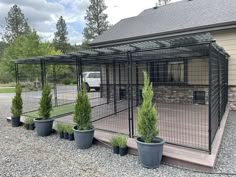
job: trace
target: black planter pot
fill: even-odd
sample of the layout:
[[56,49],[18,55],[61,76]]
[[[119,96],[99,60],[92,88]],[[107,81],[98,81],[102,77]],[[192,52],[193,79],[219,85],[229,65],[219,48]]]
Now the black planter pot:
[[69,141],[73,141],[74,139],[74,133],[70,134],[68,134],[68,137]]
[[119,146],[113,146],[113,153],[115,154],[119,154]]
[[158,168],[160,165],[162,157],[164,141],[163,139],[156,137],[152,143],[144,143],[141,138],[139,138],[136,140],[138,148],[138,153],[140,162],[143,167],[151,169]]
[[121,147],[120,146],[119,151],[120,156],[125,156],[128,152],[128,147]]
[[25,129],[28,130],[29,130],[29,124],[24,124]]
[[61,140],[62,139],[64,138],[64,133],[63,132],[59,132],[59,136]]
[[11,120],[12,127],[19,127],[21,125],[20,121],[20,117],[12,117]]
[[68,139],[69,135],[69,134],[64,132],[63,134],[63,138],[66,139]]
[[79,149],[87,149],[91,147],[93,142],[95,128],[88,130],[78,130],[76,125],[73,129],[74,133],[75,140],[76,144]]
[[35,129],[35,125],[33,124],[29,124],[29,130],[34,130]]
[[36,119],[34,120],[36,131],[38,136],[43,136],[41,137],[48,136],[52,133],[52,128],[54,119],[43,120],[41,119]]

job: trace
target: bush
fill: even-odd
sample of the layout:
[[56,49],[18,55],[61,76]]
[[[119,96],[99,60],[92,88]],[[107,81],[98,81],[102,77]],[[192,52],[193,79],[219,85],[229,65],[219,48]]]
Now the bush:
[[141,137],[142,140],[146,143],[151,143],[153,140],[158,134],[159,133],[157,127],[157,112],[155,106],[152,102],[154,93],[153,92],[152,84],[151,84],[148,76],[146,72],[144,72],[144,86],[142,90],[142,95],[143,101],[141,105],[138,109],[138,132]]
[[69,79],[64,79],[63,82],[64,85],[69,85],[73,82]]
[[64,125],[60,123],[57,123],[56,129],[58,133],[60,133],[64,132]]
[[26,117],[25,121],[25,125],[26,124],[30,125],[34,123],[34,122],[33,118],[29,117]]
[[69,124],[65,125],[65,132],[69,134],[72,134],[73,132],[73,126]]
[[71,83],[75,85],[77,84],[77,81],[75,80]]
[[117,136],[113,136],[111,140],[111,143],[113,147],[117,147],[118,146],[122,148],[128,147],[127,146],[127,137],[122,135],[115,135]]
[[119,139],[119,146],[120,148],[124,148],[127,147],[127,137],[123,136],[120,136]]
[[86,85],[83,83],[82,82],[81,88],[78,94],[75,107],[75,111],[73,120],[77,125],[79,130],[87,130],[92,129],[91,118],[91,106],[88,97],[86,89]]
[[113,147],[118,147],[119,145],[119,138],[121,137],[117,136],[113,136],[111,140],[111,143]]
[[17,84],[16,87],[15,91],[16,95],[15,96],[12,100],[12,104],[11,111],[13,117],[20,117],[22,113],[23,106],[23,102],[21,96],[22,90],[20,86],[20,85]]
[[51,89],[49,85],[47,84],[45,84],[42,92],[42,96],[40,100],[39,115],[42,119],[46,119],[45,120],[50,118],[51,113],[52,109],[52,100]]

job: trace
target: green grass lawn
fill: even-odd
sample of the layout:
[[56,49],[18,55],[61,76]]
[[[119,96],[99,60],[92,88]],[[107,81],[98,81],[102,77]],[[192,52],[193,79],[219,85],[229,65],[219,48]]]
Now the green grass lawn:
[[15,93],[15,88],[13,87],[0,87],[0,93]]
[[[66,104],[68,105],[57,106],[59,107],[54,107],[51,113],[51,116],[52,118],[57,117],[61,115],[68,114],[68,113],[72,113],[74,110],[74,104]],[[35,118],[39,118],[39,114],[38,111],[33,111],[35,112],[30,112],[23,115],[26,116]]]

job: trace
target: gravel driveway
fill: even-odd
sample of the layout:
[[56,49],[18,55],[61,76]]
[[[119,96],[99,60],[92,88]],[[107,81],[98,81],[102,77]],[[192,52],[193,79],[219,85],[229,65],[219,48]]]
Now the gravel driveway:
[[[64,140],[60,140],[56,134],[46,138],[37,137],[35,132],[27,131],[22,127],[18,128],[12,128],[9,123],[7,123],[3,117],[9,110],[9,105],[4,101],[0,100],[0,143],[0,176],[8,177],[12,176],[21,177],[40,176],[55,177],[72,177],[77,176],[100,177],[133,177],[144,176],[148,177],[161,176],[166,176],[187,177],[192,176],[196,177],[201,176],[218,176],[214,174],[210,175],[187,171],[163,165],[159,169],[151,170],[145,169],[141,167],[136,156],[129,155],[122,157],[112,154],[110,149],[100,146],[95,145],[88,150],[84,150],[82,151],[75,148],[75,143]],[[227,123],[223,141],[214,172],[226,172],[231,173],[236,172],[236,138],[235,134],[236,124],[236,112],[231,112]],[[225,175],[217,175],[220,176],[227,176]]]

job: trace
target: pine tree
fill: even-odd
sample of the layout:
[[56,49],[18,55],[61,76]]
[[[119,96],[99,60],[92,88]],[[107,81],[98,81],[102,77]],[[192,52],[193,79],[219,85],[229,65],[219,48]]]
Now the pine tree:
[[65,53],[68,46],[68,39],[67,37],[68,33],[66,23],[62,16],[61,16],[58,21],[56,25],[56,27],[57,31],[54,34],[54,40],[53,38],[54,47],[58,50],[63,51],[61,52]]
[[23,107],[23,102],[21,96],[22,90],[20,86],[20,85],[17,84],[15,89],[16,93],[15,97],[13,98],[12,103],[11,111],[13,118],[16,118],[21,116]]
[[86,26],[87,26],[84,30],[83,34],[85,38],[86,41],[89,41],[93,39],[97,36],[101,35],[103,32],[107,30],[109,26],[109,22],[107,21],[108,15],[104,13],[104,9],[105,11],[107,7],[105,4],[104,0],[90,0],[90,4],[86,12],[85,20],[87,21]]
[[88,130],[92,128],[91,121],[91,106],[88,97],[86,89],[86,85],[83,83],[82,83],[80,91],[78,94],[75,107],[74,120],[74,121],[77,125],[79,130]]
[[157,134],[158,136],[157,121],[157,111],[154,104],[152,103],[153,95],[154,95],[152,85],[146,72],[144,72],[144,86],[142,90],[142,94],[143,100],[142,104],[138,109],[138,132],[141,137],[142,140],[146,143],[151,143],[153,139]]
[[40,100],[39,115],[41,118],[45,120],[50,118],[52,109],[52,100],[51,89],[49,85],[49,84],[46,83],[44,86],[42,93],[42,96]]
[[27,20],[21,10],[17,5],[13,5],[15,6],[11,7],[10,11],[8,12],[8,16],[5,18],[6,22],[6,26],[4,32],[4,38],[7,42],[11,42],[15,40],[18,36],[31,33],[31,30],[28,24]]

